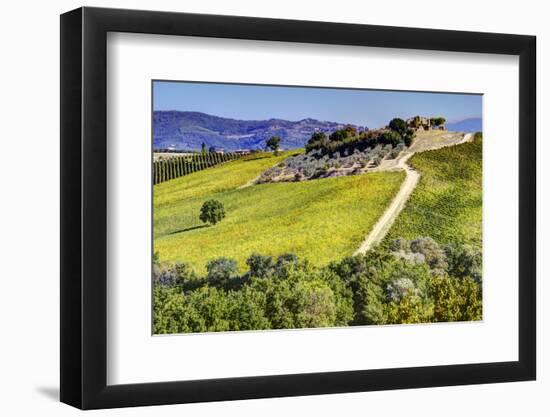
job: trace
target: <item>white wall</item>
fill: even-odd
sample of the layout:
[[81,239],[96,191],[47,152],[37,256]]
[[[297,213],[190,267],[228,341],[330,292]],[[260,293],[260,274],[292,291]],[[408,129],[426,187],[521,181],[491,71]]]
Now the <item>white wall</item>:
[[[58,402],[58,287],[59,133],[59,13],[81,6],[78,1],[61,0],[54,3],[34,1],[4,2],[0,24],[2,52],[0,101],[2,158],[0,164],[3,197],[0,206],[0,232],[2,260],[0,313],[2,329],[0,348],[0,414],[7,415],[76,415],[77,411]],[[547,355],[550,339],[550,304],[541,302],[550,289],[548,264],[539,262],[539,377],[537,382],[336,395],[103,411],[93,415],[193,415],[204,416],[313,415],[381,415],[433,416],[496,415],[548,415],[550,407],[542,394],[550,391],[550,367]],[[440,1],[409,1],[357,2],[342,0],[325,4],[315,1],[202,0],[198,1],[89,1],[85,5],[318,20],[532,34],[538,35],[538,120],[541,127],[550,94],[548,81],[541,77],[544,71],[548,74],[550,33],[543,2],[531,0],[506,4],[464,0],[445,5]],[[550,146],[541,139],[543,131],[539,128],[539,259],[550,250],[550,221],[540,214],[550,210],[548,183],[550,166],[541,167],[541,155],[550,151]],[[434,17],[427,15],[424,10],[435,10]]]

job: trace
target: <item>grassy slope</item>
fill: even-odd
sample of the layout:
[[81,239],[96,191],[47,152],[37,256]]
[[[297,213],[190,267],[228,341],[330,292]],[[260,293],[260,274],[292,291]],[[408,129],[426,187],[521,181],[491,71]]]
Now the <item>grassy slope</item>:
[[[159,251],[161,260],[180,260],[189,262],[199,271],[204,271],[205,262],[220,255],[237,259],[242,270],[245,266],[244,260],[253,252],[276,255],[286,252],[293,252],[319,265],[350,254],[356,249],[397,192],[404,178],[404,172],[378,173],[294,183],[263,184],[240,189],[235,189],[277,162],[274,158],[247,161],[235,161],[220,167],[203,171],[155,186],[154,191],[154,203],[155,251]],[[198,213],[203,202],[210,198],[216,198],[224,203],[227,215],[223,221],[215,226],[204,227],[198,218]]]
[[430,236],[442,244],[454,242],[461,243],[468,243],[481,247],[482,237],[482,138],[476,138],[473,142],[414,155],[410,162],[421,174],[421,179],[402,213],[398,217],[386,238],[386,242],[400,236],[410,239],[419,236]]
[[275,165],[290,155],[298,152],[299,150],[281,152],[277,157],[270,153],[257,153],[248,155],[239,159],[221,164],[214,167],[159,184],[154,186],[154,203],[156,208],[172,204],[197,195],[204,195],[216,192],[232,189],[244,184],[255,178],[267,169]]

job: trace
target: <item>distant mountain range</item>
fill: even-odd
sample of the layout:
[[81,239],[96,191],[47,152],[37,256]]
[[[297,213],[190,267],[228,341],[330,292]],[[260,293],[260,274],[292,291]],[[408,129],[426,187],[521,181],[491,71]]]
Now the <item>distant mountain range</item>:
[[[280,119],[258,120],[240,120],[220,117],[199,112],[177,111],[155,111],[153,115],[153,131],[154,149],[195,150],[200,150],[203,143],[208,147],[222,148],[227,151],[233,151],[239,149],[264,149],[266,140],[273,136],[281,137],[281,148],[285,149],[302,148],[314,132],[319,131],[330,133],[335,130],[343,128],[349,124],[326,121],[321,121],[309,118],[298,121],[291,121]],[[482,130],[482,118],[470,118],[459,121],[445,123],[448,131],[475,132]],[[364,126],[352,125],[359,130],[369,130]]]
[[446,129],[450,131],[465,132],[482,132],[482,118],[469,118],[463,120],[451,123],[449,122],[446,123]]
[[[298,121],[291,121],[279,119],[259,120],[239,120],[220,117],[198,112],[176,111],[155,111],[153,115],[153,137],[155,149],[195,150],[199,150],[204,142],[207,147],[217,147],[229,151],[239,149],[264,149],[266,140],[273,136],[281,137],[281,148],[288,149],[303,147],[315,131],[331,132],[338,129],[344,128],[347,124],[317,120],[308,118]],[[367,127],[355,126],[359,130],[367,130]]]

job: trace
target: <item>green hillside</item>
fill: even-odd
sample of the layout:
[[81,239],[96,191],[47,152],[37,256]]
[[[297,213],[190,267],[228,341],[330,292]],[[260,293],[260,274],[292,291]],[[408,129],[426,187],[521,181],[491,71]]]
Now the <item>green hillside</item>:
[[397,219],[386,238],[386,242],[399,237],[410,239],[420,236],[430,236],[441,244],[455,243],[462,244],[472,244],[480,249],[482,241],[482,139],[479,133],[472,142],[417,154],[410,159],[410,164],[422,174],[420,180],[405,208]]
[[[236,259],[242,271],[246,268],[244,261],[253,252],[274,255],[291,252],[318,265],[322,265],[354,252],[397,192],[404,178],[404,172],[386,172],[291,183],[262,184],[239,189],[243,185],[286,157],[288,153],[276,157],[268,154],[262,154],[234,161],[154,186],[154,249],[163,261],[184,261],[190,263],[201,274],[208,259],[224,256]],[[212,197],[225,205],[226,219],[214,226],[205,226],[198,218],[201,204]]]

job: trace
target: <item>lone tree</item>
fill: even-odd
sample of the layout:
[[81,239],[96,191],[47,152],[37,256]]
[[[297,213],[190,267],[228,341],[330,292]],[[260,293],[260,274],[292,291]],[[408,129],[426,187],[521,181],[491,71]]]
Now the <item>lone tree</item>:
[[207,149],[207,147],[205,143],[203,142],[201,146],[201,151],[204,155],[206,153]]
[[435,117],[430,119],[431,124],[436,126],[440,126],[445,124],[446,120],[444,117]]
[[276,156],[278,153],[279,146],[281,139],[281,138],[277,136],[273,136],[268,140],[266,142],[266,148],[267,148],[271,149],[274,153]]
[[200,215],[199,217],[201,221],[214,225],[222,220],[225,216],[225,210],[223,205],[220,201],[216,200],[208,200],[202,205]]

